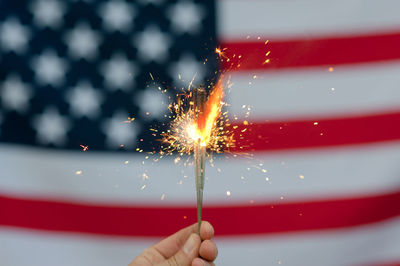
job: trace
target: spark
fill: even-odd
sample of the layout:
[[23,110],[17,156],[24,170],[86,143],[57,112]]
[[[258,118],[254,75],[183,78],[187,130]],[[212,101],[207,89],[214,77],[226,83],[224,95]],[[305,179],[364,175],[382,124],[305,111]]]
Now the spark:
[[226,48],[220,49],[222,48],[217,47],[215,50],[215,52],[219,57],[227,60],[227,61],[231,60],[225,55],[224,51],[228,49]]
[[304,175],[299,175],[300,180],[301,179],[304,179]]
[[79,170],[74,173],[77,175],[81,175],[82,174],[82,170]]
[[141,188],[141,190],[144,190],[146,187],[146,185],[143,185]]
[[150,178],[149,177],[146,173],[145,173],[142,174],[142,179],[143,181]]
[[333,72],[334,70],[334,68],[333,67],[329,67],[328,70],[329,72]]
[[231,194],[231,193],[228,189],[226,192],[227,197],[228,196],[232,195]]
[[263,63],[264,64],[268,64],[270,61],[270,59],[266,59]]
[[130,123],[134,121],[136,119],[134,118],[128,117],[127,120],[123,121],[125,123]]
[[80,145],[80,147],[81,147],[83,151],[87,151],[89,147],[89,146]]

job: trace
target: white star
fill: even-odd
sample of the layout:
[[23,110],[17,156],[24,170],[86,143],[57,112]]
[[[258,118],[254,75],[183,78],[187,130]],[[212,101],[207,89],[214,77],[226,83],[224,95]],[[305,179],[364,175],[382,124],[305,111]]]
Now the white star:
[[112,56],[110,60],[104,63],[100,66],[100,70],[105,78],[105,84],[112,90],[122,90],[126,91],[130,89],[134,82],[134,77],[136,74],[136,67],[131,62],[127,60],[125,56],[119,53]]
[[42,114],[37,116],[33,118],[32,122],[35,129],[37,133],[37,139],[39,143],[46,144],[53,144],[57,146],[61,146],[61,145],[65,144],[67,131],[70,129],[70,123],[68,119],[60,115],[58,111],[54,108],[47,108]]
[[57,28],[61,26],[63,17],[66,11],[66,7],[62,2],[55,0],[36,0],[31,4],[30,9],[31,12],[34,17],[33,20],[35,24],[39,27],[43,28],[47,27],[52,28]]
[[179,85],[183,85],[185,87],[189,86],[193,79],[193,85],[199,85],[203,80],[205,73],[204,65],[200,62],[196,60],[193,56],[189,55],[183,55],[178,62],[171,64],[170,70],[172,78],[174,78],[175,84]]
[[133,23],[133,19],[135,14],[135,10],[132,5],[124,1],[120,0],[111,0],[106,3],[101,5],[99,11],[100,16],[103,20],[103,23],[106,30],[111,31],[117,31],[124,32],[129,31]]
[[205,13],[203,8],[197,4],[191,2],[185,1],[181,1],[176,4],[169,9],[168,8],[167,14],[172,24],[172,29],[179,33],[188,33],[192,34],[196,33],[200,30],[201,26],[201,22],[204,17]]
[[66,62],[63,58],[58,57],[58,55],[52,50],[44,50],[42,54],[33,58],[31,62],[32,69],[34,70],[37,82],[42,85],[51,85],[55,87],[60,85],[64,82],[65,76],[68,66]]
[[20,77],[14,74],[9,75],[0,88],[1,88],[0,95],[2,102],[2,104],[5,109],[14,110],[20,113],[27,111],[28,107],[28,102],[32,95],[31,87],[21,81]]
[[67,92],[66,98],[70,105],[72,114],[77,117],[83,117],[92,118],[97,117],[100,113],[100,105],[103,99],[101,93],[93,88],[88,81],[80,81],[72,90]]
[[135,98],[135,102],[140,106],[140,112],[142,117],[149,120],[154,119],[162,120],[167,112],[168,110],[169,99],[167,94],[158,89],[159,86],[153,85],[138,94],[137,98]]
[[136,36],[133,41],[136,46],[137,46],[140,58],[141,58],[145,61],[156,61],[160,63],[167,59],[168,51],[171,41],[168,35],[161,32],[157,27],[151,26],[152,27],[147,27],[144,31]]
[[102,129],[106,136],[106,142],[109,147],[113,148],[117,148],[122,145],[128,148],[136,146],[136,142],[135,140],[139,130],[138,126],[135,122],[127,123],[128,115],[121,111],[117,112],[113,116],[113,117],[105,120],[102,125]]
[[65,36],[66,43],[68,46],[70,55],[75,58],[79,59],[80,58],[84,58],[88,60],[93,59],[97,55],[97,51],[99,44],[101,40],[100,36],[97,32],[93,31],[87,23],[79,23],[74,29],[68,32]]
[[27,27],[22,26],[19,21],[15,18],[8,18],[0,27],[0,46],[3,50],[8,51],[13,51],[18,54],[26,51],[27,45],[31,34]]

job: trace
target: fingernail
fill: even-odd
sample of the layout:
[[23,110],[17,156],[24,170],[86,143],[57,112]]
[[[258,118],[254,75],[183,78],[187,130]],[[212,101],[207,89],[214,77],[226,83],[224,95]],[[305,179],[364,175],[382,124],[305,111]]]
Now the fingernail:
[[195,248],[195,244],[196,244],[194,233],[193,235],[192,233],[186,242],[183,247],[183,251],[187,254],[190,255]]

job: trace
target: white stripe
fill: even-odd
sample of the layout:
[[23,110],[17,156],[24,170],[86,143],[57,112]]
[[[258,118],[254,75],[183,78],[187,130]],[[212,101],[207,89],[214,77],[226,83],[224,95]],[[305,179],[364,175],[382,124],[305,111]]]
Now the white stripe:
[[[306,266],[336,266],[365,265],[372,262],[400,261],[400,219],[397,218],[381,223],[346,229],[298,233],[275,236],[228,238],[215,238],[220,253],[216,261],[217,265],[278,265],[281,260],[281,265]],[[86,266],[127,265],[130,261],[147,247],[159,241],[155,239],[104,237],[96,237],[88,235],[82,235],[51,233],[30,231],[0,227],[0,255],[3,266],[57,265],[61,266],[65,265]]]
[[[327,68],[316,68],[305,70],[293,70],[274,72],[267,72],[233,73],[231,78],[232,88],[227,95],[227,102],[231,105],[230,114],[235,115],[240,119],[257,120],[309,118],[315,118],[336,115],[347,115],[386,111],[399,108],[400,94],[398,87],[400,83],[400,61],[392,63],[378,64],[369,64],[362,66],[344,66],[336,67],[331,73]],[[250,115],[247,118],[248,107],[251,106]],[[256,75],[256,80],[252,77]]]
[[246,36],[251,36],[253,40],[260,36],[264,39],[275,37],[287,38],[332,35],[339,33],[341,35],[348,34],[378,32],[394,30],[398,30],[400,25],[400,16],[397,14],[400,9],[400,2],[397,0],[384,0],[380,1],[372,0],[348,0],[326,1],[317,0],[283,1],[259,1],[255,0],[249,1],[221,0],[217,2],[217,18],[218,32],[220,39],[227,40],[242,38],[244,40]]
[[[400,142],[357,146],[323,150],[267,153],[256,154],[252,160],[244,157],[228,158],[221,156],[215,158],[215,167],[206,165],[205,204],[247,202],[253,199],[256,203],[264,200],[277,201],[292,199],[300,200],[320,197],[324,198],[342,196],[346,197],[387,192],[400,187],[400,173],[397,166],[400,159]],[[0,193],[9,193],[13,195],[65,198],[74,201],[92,201],[105,204],[109,203],[152,204],[190,204],[194,206],[195,192],[192,166],[174,165],[172,159],[163,159],[153,165],[149,158],[143,166],[141,155],[94,153],[96,152],[59,152],[15,147],[2,145],[0,156]],[[145,172],[150,177],[143,182],[141,175]],[[131,160],[130,164],[124,165],[124,160]],[[78,170],[82,170],[81,176],[74,173]],[[165,193],[165,200],[160,199]],[[261,169],[268,170],[265,174]],[[147,186],[141,191],[143,185]],[[230,196],[225,192],[230,191]],[[264,164],[260,168],[259,163]]]
[[395,261],[400,261],[400,219],[396,218],[389,221],[377,224],[345,229],[335,230],[327,232],[321,231],[313,233],[309,232],[275,236],[268,237],[242,238],[238,242],[233,239],[227,239],[223,241],[218,241],[217,246],[221,248],[219,264],[228,265],[279,265],[280,260],[281,265],[292,266],[330,266],[371,265],[370,263],[379,262],[379,265],[384,262]]

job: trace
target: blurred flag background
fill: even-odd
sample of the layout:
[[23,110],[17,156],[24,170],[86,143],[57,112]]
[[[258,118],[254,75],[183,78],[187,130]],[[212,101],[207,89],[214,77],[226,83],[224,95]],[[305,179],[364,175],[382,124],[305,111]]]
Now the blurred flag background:
[[[148,153],[160,150],[158,139],[149,128],[165,129],[168,122],[168,105],[194,77],[194,85],[213,84],[222,70],[231,78],[231,90],[226,96],[236,138],[236,156],[229,154],[215,156],[213,165],[207,164],[206,175],[204,217],[215,226],[219,255],[216,265],[400,265],[400,60],[400,3],[396,0],[357,0],[319,1],[315,0],[259,1],[220,0],[214,1],[166,0],[142,0],[72,1],[50,0],[17,1],[1,0],[0,6],[0,265],[126,265],[147,247],[175,231],[196,221],[193,168],[174,156],[162,158]],[[219,56],[214,52],[217,46],[223,51]]]

